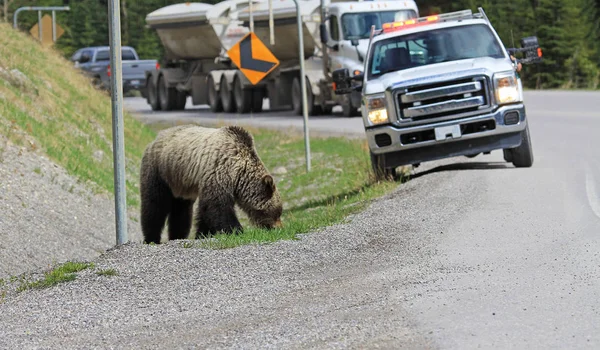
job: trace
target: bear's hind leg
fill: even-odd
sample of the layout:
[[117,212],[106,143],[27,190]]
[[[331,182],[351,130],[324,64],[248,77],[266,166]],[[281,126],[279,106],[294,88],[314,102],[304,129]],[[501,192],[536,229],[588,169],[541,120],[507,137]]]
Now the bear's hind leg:
[[161,234],[164,227],[167,216],[171,209],[171,201],[173,197],[169,188],[160,178],[156,172],[151,173],[149,172],[144,174],[140,188],[141,200],[141,225],[144,238],[144,243],[152,243],[159,244],[161,239]]
[[192,222],[193,207],[194,201],[177,198],[173,198],[171,205],[171,210],[169,214],[168,220],[169,240],[187,239],[189,234]]

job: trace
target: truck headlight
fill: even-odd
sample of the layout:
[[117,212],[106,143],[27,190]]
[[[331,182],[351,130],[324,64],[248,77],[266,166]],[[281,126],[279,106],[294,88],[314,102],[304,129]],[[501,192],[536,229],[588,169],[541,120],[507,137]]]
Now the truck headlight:
[[498,104],[504,104],[518,102],[522,101],[522,93],[519,87],[518,81],[514,71],[509,72],[501,73],[494,75],[494,84],[495,94],[496,100]]
[[366,106],[367,114],[369,121],[373,124],[380,124],[388,122],[388,117],[384,95],[379,95],[375,96],[366,96]]

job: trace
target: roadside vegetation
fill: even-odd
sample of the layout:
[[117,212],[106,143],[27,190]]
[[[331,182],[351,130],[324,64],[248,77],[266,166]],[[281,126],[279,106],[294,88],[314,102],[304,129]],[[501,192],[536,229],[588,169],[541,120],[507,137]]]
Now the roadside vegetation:
[[[27,34],[13,30],[9,25],[0,23],[0,30],[3,34],[0,38],[0,132],[17,145],[32,150],[40,150],[51,159],[82,181],[87,182],[99,192],[113,192],[112,135],[112,125],[110,100],[106,93],[94,89],[86,78],[54,50],[42,47]],[[139,201],[137,186],[140,160],[143,149],[155,136],[154,132],[126,113],[124,120],[125,130],[125,149],[127,172],[127,199],[130,206],[137,206]]]
[[[0,132],[12,142],[22,147],[45,154],[77,178],[100,192],[113,195],[112,131],[110,100],[106,93],[95,90],[87,79],[55,50],[42,47],[27,34],[12,30],[7,24],[0,24],[0,29],[4,34],[0,39]],[[272,231],[253,229],[245,222],[246,232],[238,236],[218,236],[216,240],[198,241],[201,245],[212,248],[225,248],[252,242],[268,242],[280,239],[293,239],[295,235],[340,222],[363,208],[368,202],[397,186],[398,182],[376,182],[372,174],[366,140],[339,138],[311,138],[312,172],[306,172],[304,141],[301,133],[263,130],[248,128],[255,138],[258,151],[265,164],[275,177],[284,202],[284,228]],[[147,144],[153,140],[158,130],[171,125],[146,126],[125,112],[126,183],[129,212],[139,212],[139,169],[142,153]]]

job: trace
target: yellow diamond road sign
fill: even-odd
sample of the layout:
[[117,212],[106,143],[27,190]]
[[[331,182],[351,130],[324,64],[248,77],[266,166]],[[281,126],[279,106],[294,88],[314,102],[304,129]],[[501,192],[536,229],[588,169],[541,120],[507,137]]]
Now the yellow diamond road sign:
[[252,32],[250,32],[231,48],[227,53],[232,61],[242,72],[251,83],[255,85],[272,71],[279,65],[279,61],[256,35]]
[[[52,34],[52,17],[47,14],[42,17],[42,43],[48,45],[53,45]],[[39,35],[38,22],[30,30],[31,35],[39,41]],[[64,33],[64,29],[57,24],[56,25],[56,39],[60,38]]]

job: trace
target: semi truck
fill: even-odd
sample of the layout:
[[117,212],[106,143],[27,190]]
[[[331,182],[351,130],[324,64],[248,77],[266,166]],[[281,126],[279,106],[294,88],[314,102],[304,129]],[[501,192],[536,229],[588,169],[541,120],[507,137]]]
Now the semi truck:
[[[147,15],[146,20],[148,27],[156,30],[165,51],[165,56],[156,68],[146,72],[146,98],[153,110],[183,110],[189,95],[193,105],[209,105],[213,112],[236,113],[261,112],[263,107],[264,99],[268,99],[269,109],[291,109],[298,115],[302,115],[302,109],[299,56],[299,44],[296,9],[293,0],[272,0],[272,12],[274,28],[274,42],[272,46],[269,22],[269,2],[264,0],[227,0],[214,5],[190,2],[163,7]],[[347,68],[353,73],[362,74],[371,26],[379,28],[386,22],[407,20],[418,17],[418,9],[415,1],[360,1],[298,0],[301,14],[303,35],[308,115],[329,114],[334,106],[341,105],[344,115],[348,117],[359,115],[361,97],[359,93],[344,95],[335,95],[331,72],[336,69]],[[233,63],[226,53],[229,49],[250,32],[250,28],[281,63],[254,86]]]

